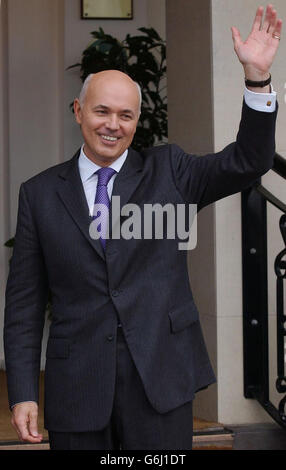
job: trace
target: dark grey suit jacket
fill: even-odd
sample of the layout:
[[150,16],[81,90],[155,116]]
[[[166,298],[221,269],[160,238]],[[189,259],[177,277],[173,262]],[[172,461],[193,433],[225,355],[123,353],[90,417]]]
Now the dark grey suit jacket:
[[[105,256],[99,242],[89,236],[90,221],[86,199],[79,173],[77,153],[71,160],[48,169],[22,184],[20,190],[17,229],[6,293],[5,324],[5,352],[10,406],[18,401],[38,400],[38,382],[42,334],[48,290],[52,296],[52,322],[48,341],[45,377],[45,427],[55,431],[84,431],[102,429],[107,423],[111,413],[114,390],[117,323],[120,318],[127,343],[150,401],[157,411],[164,413],[193,399],[195,392],[215,381],[202,335],[198,313],[190,287],[186,261],[187,251],[178,251],[178,239],[148,240],[108,240]],[[113,195],[121,195],[121,207],[129,201],[142,207],[146,203],[197,203],[199,209],[219,199],[244,189],[272,167],[275,148],[274,139],[276,114],[253,111],[244,104],[237,141],[226,147],[222,152],[201,157],[186,154],[177,145],[165,145],[138,153],[130,148],[127,158],[114,183]]]

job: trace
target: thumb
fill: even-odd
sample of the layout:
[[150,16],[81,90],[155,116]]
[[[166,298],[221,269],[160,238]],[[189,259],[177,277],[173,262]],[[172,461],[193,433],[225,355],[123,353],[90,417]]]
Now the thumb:
[[232,38],[233,40],[235,50],[241,45],[242,41],[241,36],[239,30],[235,27],[231,27],[232,34]]
[[39,436],[38,431],[38,425],[37,421],[38,415],[36,411],[31,411],[29,415],[29,429],[30,433],[33,437],[37,437]]

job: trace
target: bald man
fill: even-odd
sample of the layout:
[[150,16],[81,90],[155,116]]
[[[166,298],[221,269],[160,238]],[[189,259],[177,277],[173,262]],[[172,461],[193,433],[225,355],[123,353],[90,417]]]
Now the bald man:
[[75,100],[74,107],[77,122],[80,124],[85,144],[84,149],[85,154],[91,161],[100,166],[108,166],[121,156],[130,146],[134,136],[140,114],[140,96],[138,87],[133,80],[125,74],[119,71],[113,70],[98,73],[89,77],[84,85],[80,98]]
[[21,185],[15,242],[6,292],[5,325],[5,352],[10,406],[12,410],[12,423],[22,441],[40,443],[43,437],[38,432],[38,389],[42,334],[47,300],[50,291],[52,302],[52,317],[46,354],[45,383],[45,426],[49,433],[51,450],[97,449],[102,450],[125,449],[186,450],[192,448],[192,404],[195,394],[215,381],[202,335],[198,313],[189,284],[185,251],[178,248],[179,236],[169,237],[165,222],[160,226],[164,237],[138,235],[133,218],[126,231],[126,221],[130,208],[142,214],[147,204],[196,205],[198,210],[215,201],[246,188],[272,167],[275,144],[276,96],[271,87],[269,70],[277,50],[282,24],[270,4],[263,21],[263,8],[258,9],[249,38],[244,44],[237,29],[232,28],[235,51],[244,68],[246,83],[241,123],[236,141],[218,153],[201,157],[187,154],[176,145],[164,145],[137,153],[131,146],[140,114],[140,90],[130,77],[118,71],[105,71],[88,77],[78,98],[74,103],[75,116],[83,134],[83,144],[71,160],[48,169]]

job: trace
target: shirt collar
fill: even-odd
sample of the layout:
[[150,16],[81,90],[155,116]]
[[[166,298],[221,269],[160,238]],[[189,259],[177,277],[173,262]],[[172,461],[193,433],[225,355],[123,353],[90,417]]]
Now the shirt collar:
[[[82,182],[84,182],[88,180],[91,176],[93,176],[96,171],[101,168],[100,166],[96,164],[91,160],[87,157],[83,149],[84,147],[84,143],[81,148],[80,155],[78,160],[79,170]],[[118,157],[109,167],[113,169],[118,173],[119,172],[127,157],[128,151],[128,149],[126,149],[121,156]]]

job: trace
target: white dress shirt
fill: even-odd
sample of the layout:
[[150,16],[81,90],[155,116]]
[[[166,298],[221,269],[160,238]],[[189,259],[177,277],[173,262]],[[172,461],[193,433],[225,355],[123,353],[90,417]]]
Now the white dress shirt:
[[[101,167],[89,159],[84,152],[84,145],[82,145],[80,155],[78,161],[79,170],[85,193],[89,209],[89,215],[93,215],[94,204],[97,187],[98,175],[94,173]],[[128,149],[126,149],[123,154],[116,159],[109,167],[114,169],[117,173],[114,174],[109,181],[107,186],[107,190],[109,198],[111,199],[111,197],[114,181],[117,175],[125,161],[128,153]]]

